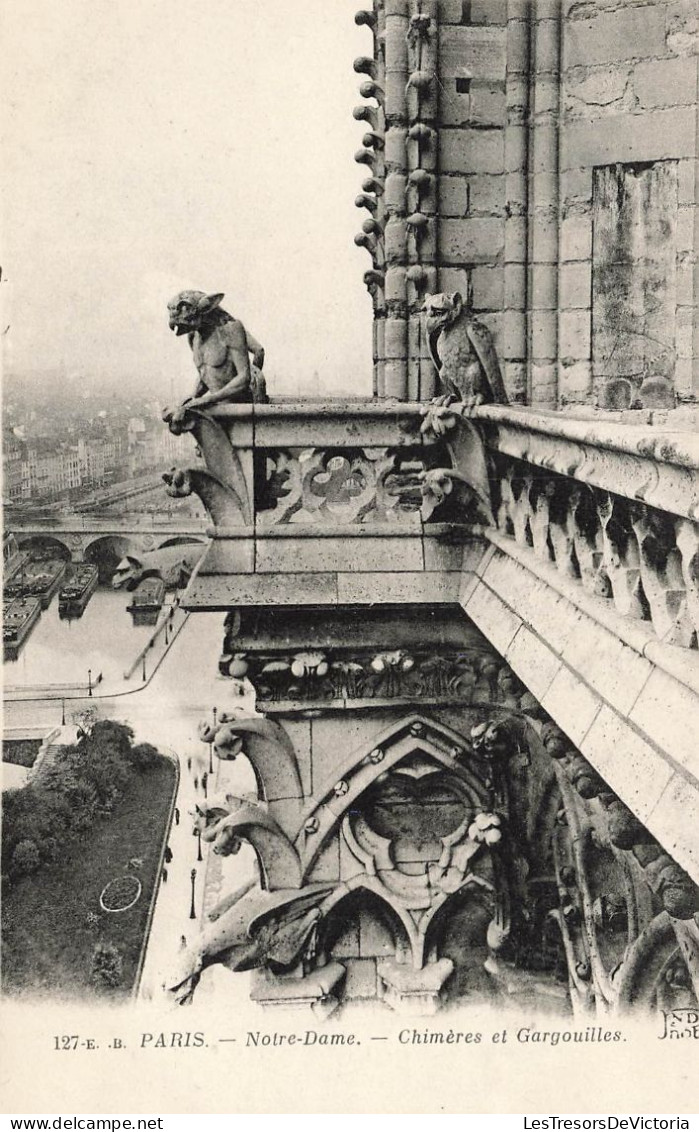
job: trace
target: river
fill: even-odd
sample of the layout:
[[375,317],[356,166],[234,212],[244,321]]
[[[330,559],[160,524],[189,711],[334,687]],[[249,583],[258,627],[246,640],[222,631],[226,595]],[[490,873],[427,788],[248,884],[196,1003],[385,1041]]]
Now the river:
[[61,620],[58,611],[58,599],[55,594],[48,608],[43,613],[15,661],[4,661],[3,676],[5,687],[58,684],[88,684],[88,669],[94,681],[101,672],[105,678],[121,674],[147,641],[152,629],[144,626],[134,627],[126,608],[132,595],[125,591],[115,591],[107,587],[100,587],[92,596],[81,618],[74,620]]

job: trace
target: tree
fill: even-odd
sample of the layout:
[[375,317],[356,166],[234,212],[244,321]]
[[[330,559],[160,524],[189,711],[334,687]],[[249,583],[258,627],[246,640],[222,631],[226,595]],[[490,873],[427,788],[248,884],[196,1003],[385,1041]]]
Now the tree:
[[113,989],[119,986],[122,980],[123,972],[123,961],[119,949],[112,944],[105,942],[98,942],[93,951],[91,969],[91,980],[96,987],[103,989]]
[[162,757],[156,747],[149,743],[145,742],[132,746],[130,754],[130,760],[134,768],[139,771],[144,772],[153,768]]
[[18,875],[26,875],[36,871],[39,867],[40,863],[40,856],[38,848],[35,842],[29,839],[25,839],[18,842],[12,854],[12,867],[14,872]]

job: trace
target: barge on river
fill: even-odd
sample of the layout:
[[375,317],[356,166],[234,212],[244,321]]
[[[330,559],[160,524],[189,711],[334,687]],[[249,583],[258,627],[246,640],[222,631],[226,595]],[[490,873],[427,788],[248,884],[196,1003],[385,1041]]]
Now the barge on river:
[[91,564],[83,564],[76,567],[71,577],[60,590],[58,599],[59,617],[63,619],[77,619],[82,615],[90,599],[97,587],[99,579],[98,567]]
[[150,577],[141,582],[133,594],[131,602],[127,607],[132,616],[134,626],[155,626],[164,601],[166,588],[162,579],[158,577]]
[[38,597],[26,596],[12,599],[3,602],[3,659],[12,661],[17,659],[22,648],[39,618],[41,613],[41,602]]
[[46,609],[57,590],[66,572],[67,564],[65,560],[57,558],[38,558],[32,557],[29,562],[25,563],[5,587],[4,595],[5,599],[12,599],[30,596],[38,598],[42,609]]

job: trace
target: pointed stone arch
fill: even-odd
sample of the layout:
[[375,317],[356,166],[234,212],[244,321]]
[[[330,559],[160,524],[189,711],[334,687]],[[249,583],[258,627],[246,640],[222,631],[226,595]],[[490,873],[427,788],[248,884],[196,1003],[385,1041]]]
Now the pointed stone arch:
[[340,766],[338,772],[321,783],[304,813],[296,845],[304,867],[304,876],[309,876],[320,853],[330,837],[338,830],[346,813],[368,789],[400,763],[414,755],[441,766],[459,782],[475,808],[488,806],[487,786],[468,763],[472,750],[469,740],[453,729],[417,713],[411,713],[355,749]]

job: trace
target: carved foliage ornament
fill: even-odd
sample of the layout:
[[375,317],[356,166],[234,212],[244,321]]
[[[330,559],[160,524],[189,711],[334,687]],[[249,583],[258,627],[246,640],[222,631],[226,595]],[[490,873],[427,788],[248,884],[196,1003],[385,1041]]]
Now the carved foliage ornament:
[[267,451],[265,481],[258,498],[259,521],[261,526],[271,526],[283,523],[308,523],[339,524],[377,522],[401,522],[418,512],[422,503],[418,477],[425,467],[423,461],[405,453],[396,453],[386,448],[328,450],[319,449]]
[[222,674],[238,679],[248,676],[257,691],[258,701],[330,702],[335,700],[382,699],[427,699],[468,703],[499,703],[512,709],[527,705],[528,697],[525,688],[508,667],[490,654],[477,650],[432,650],[403,648],[378,652],[371,650],[314,650],[283,654],[224,652],[219,663]]

